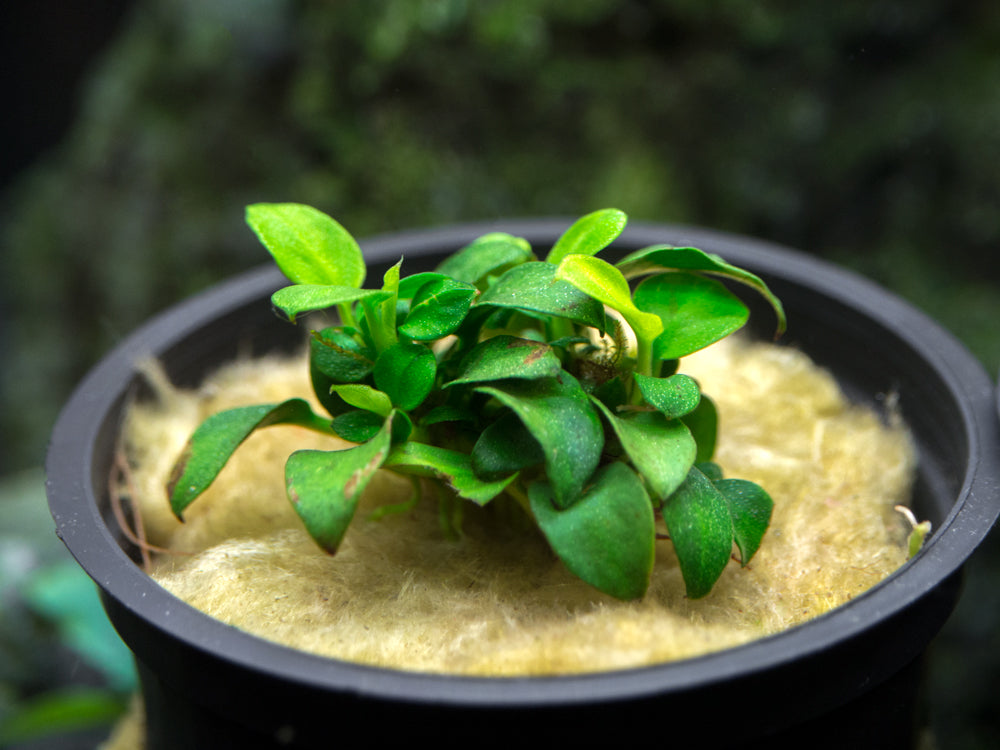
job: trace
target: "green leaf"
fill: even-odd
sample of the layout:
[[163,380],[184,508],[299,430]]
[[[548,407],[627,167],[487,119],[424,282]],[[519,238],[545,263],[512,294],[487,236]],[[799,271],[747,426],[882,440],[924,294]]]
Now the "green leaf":
[[461,324],[478,291],[472,285],[446,278],[430,281],[422,285],[414,297],[405,321],[399,328],[400,333],[418,341],[425,341],[437,339],[455,332]]
[[313,331],[310,340],[310,370],[326,377],[330,382],[326,384],[326,392],[333,383],[355,383],[361,381],[371,373],[374,366],[373,353],[365,348],[355,338],[339,328],[330,327],[319,331]]
[[472,449],[471,458],[473,470],[479,478],[486,480],[494,480],[509,476],[525,468],[543,463],[545,456],[544,452],[520,419],[512,412],[506,412],[495,421],[489,424],[481,433]]
[[73,686],[57,688],[33,696],[9,713],[5,712],[0,721],[0,746],[9,748],[22,747],[55,747],[72,743],[72,733],[100,730],[106,735],[109,729],[128,710],[128,701],[125,696],[107,689]]
[[694,247],[676,247],[668,245],[656,245],[633,252],[618,262],[617,267],[629,278],[655,272],[676,270],[701,272],[722,276],[751,287],[765,298],[775,312],[777,319],[776,337],[781,335],[786,329],[786,318],[782,304],[763,281],[755,274],[728,263],[717,255],[707,253]]
[[514,380],[498,381],[490,387],[482,386],[476,390],[493,396],[514,411],[534,438],[544,449],[546,473],[553,487],[557,505],[567,507],[575,501],[598,465],[604,442],[604,437],[600,419],[591,405],[588,397],[575,379],[566,372],[558,378],[531,380]]
[[662,330],[663,326],[658,316],[650,314],[639,309],[633,304],[631,293],[627,282],[619,270],[602,259],[584,255],[567,255],[560,263],[557,269],[556,278],[568,282],[599,302],[608,306],[620,313],[639,338],[648,341],[655,339]]
[[389,417],[376,436],[367,442],[349,449],[338,451],[300,450],[292,454],[287,461],[285,471],[287,495],[309,534],[321,548],[331,554],[336,552],[354,515],[358,500],[364,488],[389,455],[393,417]]
[[451,277],[441,273],[433,272],[421,272],[401,278],[399,282],[398,291],[398,295],[400,299],[412,299],[420,289],[424,285],[432,281],[442,281],[453,280]]
[[740,479],[721,479],[716,481],[715,485],[727,502],[733,527],[734,540],[740,552],[740,561],[742,566],[746,566],[758,550],[764,534],[769,526],[773,505],[773,501],[767,492],[756,483]]
[[392,410],[392,401],[387,394],[370,386],[362,384],[343,384],[331,386],[331,392],[341,397],[345,402],[354,407],[372,412],[387,418]]
[[685,481],[663,505],[661,511],[677,555],[688,598],[696,599],[707,595],[721,575],[731,556],[734,532],[728,505],[722,494],[710,480],[696,468],[692,467]]
[[554,551],[573,574],[602,591],[622,600],[639,599],[645,594],[654,562],[655,548],[654,514],[643,484],[633,471],[623,463],[615,462],[599,470],[584,495],[568,509],[558,509],[550,484],[542,482],[532,484],[528,491],[532,511],[540,528]]
[[500,277],[483,293],[477,302],[477,306],[490,305],[563,318],[598,329],[603,333],[606,329],[605,313],[601,304],[567,282],[556,280],[556,267],[549,263],[534,261],[515,266]]
[[381,429],[385,421],[384,417],[376,413],[361,409],[355,409],[337,415],[332,422],[332,428],[337,435],[345,440],[355,443],[364,443],[376,436]]
[[208,417],[193,433],[180,457],[173,468],[167,488],[173,513],[181,519],[185,509],[210,486],[238,446],[257,429],[279,424],[294,424],[330,434],[329,421],[313,413],[308,403],[301,399],[295,398],[280,403],[240,407],[220,412]]
[[460,375],[445,386],[510,378],[533,379],[544,377],[554,377],[559,374],[562,368],[561,363],[549,345],[509,335],[497,335],[478,344],[462,359]]
[[315,285],[303,284],[281,288],[271,296],[272,305],[283,312],[292,323],[298,315],[318,310],[323,310],[339,305],[364,299],[373,302],[379,302],[387,298],[386,293],[380,290],[367,290],[341,285]]
[[246,222],[272,255],[282,272],[295,284],[336,285],[359,288],[365,279],[366,268],[360,248],[352,236],[337,221],[311,206],[293,203],[272,204],[258,203],[246,207]]
[[696,456],[696,444],[686,426],[678,420],[669,420],[658,412],[636,412],[626,419],[615,416],[601,401],[594,399],[617,436],[624,450],[634,467],[645,479],[655,498],[661,502],[671,495],[685,480]]
[[471,410],[458,406],[447,404],[443,404],[434,407],[423,416],[420,420],[420,426],[427,427],[436,424],[447,422],[463,422],[474,423],[476,419],[475,415]]
[[709,396],[703,393],[699,404],[694,410],[681,418],[690,431],[697,445],[696,463],[701,463],[711,461],[715,451],[718,427],[718,412],[714,402]]
[[469,456],[460,452],[431,445],[410,441],[396,446],[390,454],[386,462],[386,467],[398,472],[435,477],[445,480],[457,494],[480,505],[484,505],[497,496],[516,478],[517,474],[495,481],[485,481],[475,476]]
[[373,374],[375,385],[388,395],[393,405],[405,411],[413,410],[422,403],[433,388],[437,367],[434,353],[425,345],[409,342],[399,342],[381,353],[375,363]]
[[557,265],[566,257],[572,254],[595,255],[613,242],[623,231],[627,222],[627,214],[617,209],[609,208],[590,213],[575,221],[557,241],[547,257],[546,262]]
[[680,358],[710,345],[734,332],[744,325],[750,315],[747,307],[720,282],[697,275],[683,272],[673,272],[653,276],[640,283],[635,292],[635,304],[641,309],[658,317],[662,322],[662,332],[653,343],[653,357],[667,360]]
[[[337,435],[345,440],[356,443],[366,442],[376,436],[383,426],[385,419],[378,414],[364,410],[352,410],[340,414],[332,420],[332,429]],[[393,416],[391,439],[393,444],[399,443],[408,439],[413,429],[413,423],[405,412],[395,411]]]
[[436,270],[459,281],[475,284],[491,273],[497,273],[511,266],[531,260],[534,258],[530,244],[525,239],[500,232],[481,236],[443,261]]
[[697,382],[689,376],[680,373],[664,378],[653,377],[635,373],[634,379],[645,401],[670,419],[681,417],[693,411],[701,401],[701,393]]

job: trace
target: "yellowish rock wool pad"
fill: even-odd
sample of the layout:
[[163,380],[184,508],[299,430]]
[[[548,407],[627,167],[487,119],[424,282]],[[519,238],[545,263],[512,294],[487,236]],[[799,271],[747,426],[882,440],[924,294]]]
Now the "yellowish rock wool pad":
[[283,462],[292,450],[347,445],[294,427],[272,427],[255,434],[242,446],[211,488],[189,508],[184,525],[171,516],[164,489],[172,463],[198,422],[213,412],[239,404],[274,402],[295,395],[311,398],[304,359],[247,361],[234,364],[211,377],[199,393],[177,391],[159,379],[160,400],[133,407],[124,433],[135,489],[151,542],[176,551],[158,557],[152,574],[166,589],[215,617],[259,636],[312,652],[366,663],[421,671],[500,675],[600,671],[684,658],[728,647],[787,628],[842,604],[888,575],[905,561],[906,524],[892,507],[908,500],[915,456],[905,429],[891,414],[886,425],[873,411],[847,403],[832,377],[795,349],[727,341],[684,360],[681,370],[695,376],[720,407],[720,438],[716,458],[728,475],[750,479],[767,488],[775,502],[772,525],[749,568],[731,563],[709,597],[688,601],[670,541],[657,542],[657,560],[648,594],[641,602],[623,603],[597,592],[568,573],[534,529],[489,531],[489,517],[502,508],[467,506],[462,540],[443,539],[434,502],[428,497],[411,510],[371,520],[373,508],[407,499],[410,483],[383,472],[371,482],[337,556],[326,556],[308,537],[283,494]]

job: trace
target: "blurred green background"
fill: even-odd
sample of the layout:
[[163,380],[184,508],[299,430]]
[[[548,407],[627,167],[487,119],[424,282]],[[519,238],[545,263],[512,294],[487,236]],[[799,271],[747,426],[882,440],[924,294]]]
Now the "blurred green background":
[[[44,518],[38,473],[48,432],[71,387],[97,358],[149,315],[237,270],[267,261],[243,224],[243,205],[255,201],[302,201],[332,213],[357,236],[455,221],[536,215],[573,215],[613,204],[634,219],[702,224],[781,242],[855,268],[908,298],[952,329],[995,375],[1000,364],[1000,266],[994,257],[1000,242],[1000,6],[988,0],[803,0],[797,3],[684,0],[372,0],[336,3],[319,0],[40,0],[3,9],[4,63],[12,81],[6,120],[0,231],[0,509],[19,551],[5,566],[0,648],[23,654],[51,641],[82,652],[58,632],[65,616],[38,605],[36,577],[64,564]],[[933,651],[928,704],[940,747],[1000,747],[1000,722],[995,718],[1000,614],[995,541],[970,566],[966,598]],[[0,670],[0,718],[18,715],[73,677],[28,667]],[[118,701],[128,684],[101,672],[90,681]],[[0,561],[10,557],[10,543],[1,538]]]

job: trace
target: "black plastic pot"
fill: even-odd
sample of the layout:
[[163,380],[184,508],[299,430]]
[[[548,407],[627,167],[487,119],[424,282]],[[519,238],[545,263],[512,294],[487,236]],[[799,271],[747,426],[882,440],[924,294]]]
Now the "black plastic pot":
[[[62,540],[100,588],[110,619],[134,652],[141,673],[151,748],[328,747],[358,726],[367,742],[497,743],[530,737],[570,743],[646,738],[667,742],[693,737],[703,747],[794,741],[807,747],[910,747],[921,654],[949,615],[957,599],[961,566],[993,525],[1000,509],[1000,437],[992,383],[976,360],[949,334],[909,305],[867,281],[812,258],[762,242],[690,227],[641,225],[630,228],[614,247],[622,252],[660,242],[695,245],[762,275],[786,304],[790,325],[784,340],[831,369],[852,398],[876,404],[893,392],[915,437],[921,459],[915,501],[918,515],[933,520],[935,531],[920,554],[893,575],[847,605],[787,632],[705,657],[627,671],[545,678],[467,678],[393,671],[311,656],[248,635],[202,614],[161,589],[135,564],[136,554],[111,517],[106,484],[123,408],[140,383],[133,364],[148,355],[161,359],[174,382],[195,385],[206,371],[238,353],[299,345],[297,332],[273,316],[266,298],[283,280],[271,268],[250,272],[174,307],[137,330],[91,371],[66,406],[54,430],[47,463],[49,504]],[[433,267],[439,254],[451,252],[481,233],[498,229],[522,235],[538,247],[551,243],[570,222],[545,220],[472,225],[386,236],[362,243],[368,262],[385,266],[405,254],[408,273]],[[752,316],[761,331],[771,330],[773,319],[765,308]]]

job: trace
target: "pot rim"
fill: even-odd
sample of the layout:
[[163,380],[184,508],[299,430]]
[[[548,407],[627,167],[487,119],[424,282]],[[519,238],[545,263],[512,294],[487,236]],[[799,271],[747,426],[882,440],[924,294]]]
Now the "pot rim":
[[[978,361],[949,333],[911,305],[869,281],[826,262],[768,242],[693,226],[636,222],[629,225],[619,242],[631,248],[672,241],[707,248],[738,265],[750,265],[761,275],[780,277],[853,307],[893,332],[934,367],[959,404],[970,458],[955,504],[918,556],[849,603],[791,629],[728,649],[679,661],[617,671],[533,677],[475,677],[401,671],[317,657],[244,633],[191,607],[156,584],[124,552],[105,523],[93,488],[105,486],[104,479],[95,476],[95,457],[90,448],[97,442],[107,413],[121,404],[136,377],[135,363],[151,355],[153,341],[161,352],[187,337],[197,322],[231,312],[281,286],[284,277],[273,266],[261,267],[214,286],[152,318],[121,342],[89,372],[66,404],[53,431],[46,464],[46,486],[59,537],[108,598],[190,648],[291,682],[416,703],[447,703],[472,706],[567,705],[606,699],[618,700],[702,688],[743,674],[765,672],[831,649],[867,629],[871,623],[903,612],[955,574],[988,532],[1000,512],[1000,437],[993,384]],[[523,236],[536,246],[561,234],[571,219],[523,219],[472,223],[381,235],[360,242],[367,262],[394,261],[405,252],[414,255],[436,249],[456,248],[487,231],[504,231]]]

